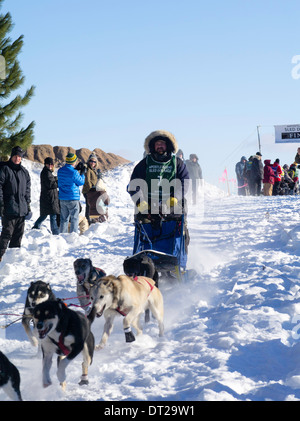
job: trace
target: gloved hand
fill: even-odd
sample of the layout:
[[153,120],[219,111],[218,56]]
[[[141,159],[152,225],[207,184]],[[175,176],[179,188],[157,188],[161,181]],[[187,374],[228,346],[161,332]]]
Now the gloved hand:
[[82,162],[80,162],[76,165],[75,169],[79,171],[81,171],[84,165]]
[[148,211],[148,203],[145,201],[143,201],[138,204],[140,205],[137,205],[137,207],[140,213],[142,213],[146,211],[147,209]]
[[98,179],[102,178],[102,174],[100,169],[99,169],[95,172],[97,173],[97,177]]
[[87,169],[85,165],[81,162],[79,162],[75,168],[75,169],[79,171],[80,175],[82,175],[86,173]]
[[28,212],[26,216],[25,215],[25,220],[29,220],[31,219],[33,214],[32,213],[30,203],[27,204],[28,208]]
[[168,207],[175,207],[177,205],[178,201],[176,197],[171,197],[167,199],[166,203]]

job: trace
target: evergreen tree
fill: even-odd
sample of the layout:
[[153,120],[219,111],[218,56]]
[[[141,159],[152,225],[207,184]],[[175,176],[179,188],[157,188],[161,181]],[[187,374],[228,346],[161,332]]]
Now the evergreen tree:
[[[33,131],[35,123],[31,122],[26,129],[20,127],[23,115],[20,111],[21,108],[28,104],[34,93],[34,86],[27,90],[24,96],[17,95],[9,102],[6,101],[10,96],[12,92],[19,89],[24,82],[25,79],[22,73],[17,57],[21,50],[23,45],[23,35],[14,41],[9,38],[7,34],[12,30],[13,26],[12,19],[10,13],[0,14],[0,52],[1,56],[0,65],[0,98],[0,154],[2,157],[10,155],[12,148],[18,145],[25,150],[32,144],[34,136]],[[0,0],[0,9],[4,1]],[[2,68],[5,64],[5,69]]]

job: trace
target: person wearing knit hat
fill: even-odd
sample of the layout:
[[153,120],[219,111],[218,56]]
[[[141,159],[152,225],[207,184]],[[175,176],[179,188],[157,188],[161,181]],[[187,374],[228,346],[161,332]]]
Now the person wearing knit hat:
[[49,157],[46,157],[44,160],[44,165],[53,165],[54,167],[54,162],[53,158]]
[[78,233],[79,217],[80,205],[79,207],[80,195],[80,187],[85,183],[85,174],[80,170],[75,168],[75,164],[77,163],[77,157],[75,153],[69,153],[66,157],[66,164],[58,170],[57,176],[58,176],[59,199],[60,203],[60,233],[67,233],[69,220],[70,220],[70,233],[74,232]]
[[91,223],[90,216],[90,208],[89,204],[88,193],[96,190],[95,186],[96,186],[98,179],[101,178],[101,173],[100,169],[97,169],[98,158],[94,152],[92,152],[89,157],[87,163],[87,169],[85,178],[85,182],[83,187],[82,192],[85,198],[86,202],[85,216],[89,224]]
[[24,154],[24,152],[20,146],[15,146],[17,147],[12,148],[11,155],[11,157],[15,156],[19,156],[19,157],[23,158]]
[[1,166],[0,175],[0,214],[2,222],[2,229],[0,239],[0,262],[7,248],[20,248],[25,226],[25,218],[29,220],[32,215],[30,207],[31,195],[31,181],[29,173],[25,167],[23,167],[21,163],[24,152],[19,146],[12,148],[10,159]]
[[88,159],[88,163],[90,161],[95,161],[97,163],[98,160],[96,154],[93,152],[92,152],[89,157]]
[[75,164],[78,158],[77,157],[75,153],[68,153],[66,157],[66,164]]
[[44,161],[44,167],[40,175],[41,188],[40,199],[40,215],[33,225],[32,229],[40,229],[42,223],[46,220],[48,215],[50,216],[50,225],[51,231],[53,235],[59,235],[59,229],[57,221],[57,217],[60,213],[60,208],[58,194],[58,190],[57,177],[53,175],[54,169],[54,160],[50,157],[46,157]]

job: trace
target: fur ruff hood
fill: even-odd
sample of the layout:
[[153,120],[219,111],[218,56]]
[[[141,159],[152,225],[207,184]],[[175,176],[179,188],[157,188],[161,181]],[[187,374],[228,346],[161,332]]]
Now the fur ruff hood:
[[153,145],[155,140],[161,139],[167,141],[167,143],[172,153],[176,154],[178,150],[178,145],[175,136],[171,133],[167,131],[163,130],[158,130],[151,133],[147,137],[145,140],[144,144],[144,148],[147,153],[151,153],[151,144],[153,141]]

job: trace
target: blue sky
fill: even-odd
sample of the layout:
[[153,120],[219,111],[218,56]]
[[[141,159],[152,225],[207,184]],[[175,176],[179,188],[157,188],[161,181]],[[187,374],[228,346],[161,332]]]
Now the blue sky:
[[231,178],[234,174],[234,166],[242,155],[250,156],[258,150],[256,126],[260,126],[263,159],[281,159],[281,163],[292,163],[298,144],[278,145],[274,143],[274,124],[300,124],[299,109],[300,80],[292,78],[292,58],[300,53],[300,29],[297,18],[300,14],[299,1],[257,0],[204,1],[200,0],[153,0],[146,2],[138,0],[25,0],[5,0],[1,12],[10,11],[15,26],[11,38],[24,34],[25,43],[20,59],[25,79],[24,90],[32,84],[36,85],[36,95],[25,109],[24,125],[34,119],[36,123],[34,144],[48,144],[93,149],[99,147],[105,151],[119,154],[131,160],[142,159],[144,138],[153,130],[162,129],[171,131],[176,137],[187,159],[190,153],[197,153],[205,178],[215,185],[226,166]]

